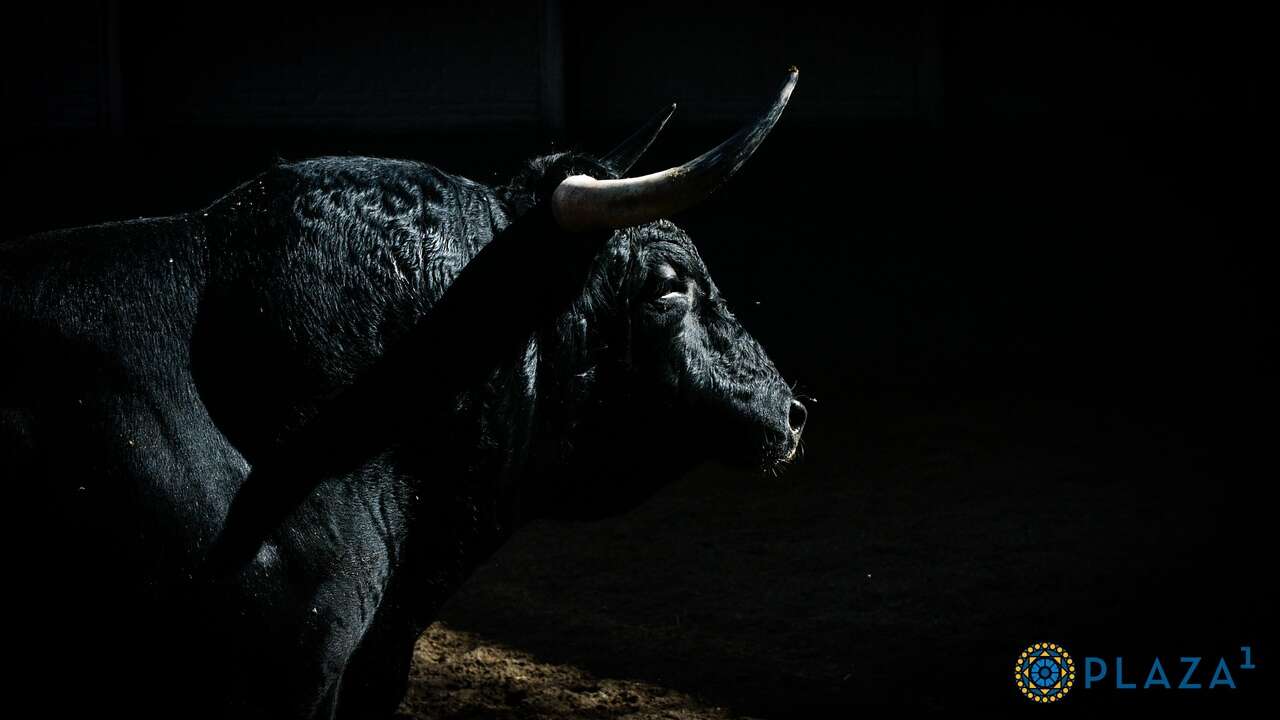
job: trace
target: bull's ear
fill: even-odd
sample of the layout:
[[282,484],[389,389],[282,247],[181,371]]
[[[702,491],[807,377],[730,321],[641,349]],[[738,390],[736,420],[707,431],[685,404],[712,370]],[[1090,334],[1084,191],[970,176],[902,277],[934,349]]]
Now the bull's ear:
[[624,177],[655,141],[678,106],[674,103],[659,112],[643,126],[602,158],[603,163],[620,177]]

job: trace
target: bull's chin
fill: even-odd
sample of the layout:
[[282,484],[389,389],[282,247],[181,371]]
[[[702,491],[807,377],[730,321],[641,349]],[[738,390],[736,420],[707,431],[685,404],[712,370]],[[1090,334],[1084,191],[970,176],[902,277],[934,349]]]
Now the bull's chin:
[[758,466],[758,474],[776,477],[779,476],[788,469],[798,456],[798,450],[799,448],[798,443],[793,445],[784,453],[767,455]]
[[780,476],[800,455],[799,437],[795,437],[784,443],[773,443],[763,448],[755,448],[753,452],[731,452],[723,454],[720,459],[727,466],[766,476]]

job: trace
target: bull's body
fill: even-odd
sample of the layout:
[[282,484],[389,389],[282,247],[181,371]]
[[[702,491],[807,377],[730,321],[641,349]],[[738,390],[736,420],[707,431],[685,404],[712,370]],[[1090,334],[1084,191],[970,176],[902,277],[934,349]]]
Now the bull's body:
[[[0,438],[8,471],[36,493],[44,509],[41,580],[31,588],[53,626],[30,628],[49,650],[64,653],[66,641],[161,661],[103,687],[130,697],[192,679],[214,696],[285,699],[259,708],[275,715],[309,711],[289,702],[327,702],[340,694],[344,705],[394,706],[401,694],[388,680],[404,681],[412,645],[441,601],[511,526],[496,488],[514,483],[527,468],[540,383],[536,332],[519,355],[495,361],[489,381],[460,395],[457,405],[428,423],[414,444],[387,448],[344,475],[326,478],[242,571],[211,583],[201,577],[203,559],[221,532],[231,504],[257,455],[272,452],[284,428],[302,423],[330,395],[370,368],[386,346],[437,301],[460,270],[507,222],[507,209],[492,190],[414,163],[336,158],[276,168],[200,213],[57,232],[0,246],[0,332],[14,350],[0,358]],[[224,682],[263,686],[233,694]],[[302,686],[278,692],[287,677]],[[179,671],[158,683],[155,671]]]
[[[452,591],[527,515],[602,515],[624,509],[704,457],[775,469],[796,454],[806,412],[757,343],[733,317],[687,236],[662,218],[703,198],[741,166],[779,117],[797,77],[793,69],[778,99],[759,121],[709,153],[663,174],[620,179],[669,117],[670,110],[604,159],[564,153],[535,160],[509,184],[492,189],[418,163],[360,158],[331,158],[277,166],[198,213],[55,232],[0,245],[0,462],[0,475],[20,495],[9,523],[12,577],[21,582],[16,646],[31,696],[54,699],[63,715],[113,708],[137,715],[248,717],[388,716],[402,698],[414,642]],[[80,648],[93,653],[96,673],[65,674]]]

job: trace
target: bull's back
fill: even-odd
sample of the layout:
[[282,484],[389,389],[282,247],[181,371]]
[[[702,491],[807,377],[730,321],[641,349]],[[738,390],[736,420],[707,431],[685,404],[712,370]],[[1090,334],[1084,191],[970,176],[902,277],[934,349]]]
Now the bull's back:
[[63,561],[91,568],[105,556],[144,561],[119,564],[144,573],[191,551],[190,528],[200,528],[202,517],[218,510],[218,477],[244,471],[243,460],[226,445],[206,414],[190,375],[190,339],[202,291],[205,261],[198,227],[186,217],[131,221],[48,233],[0,245],[0,330],[7,346],[0,369],[0,469],[45,509],[32,523],[44,525],[42,552]]

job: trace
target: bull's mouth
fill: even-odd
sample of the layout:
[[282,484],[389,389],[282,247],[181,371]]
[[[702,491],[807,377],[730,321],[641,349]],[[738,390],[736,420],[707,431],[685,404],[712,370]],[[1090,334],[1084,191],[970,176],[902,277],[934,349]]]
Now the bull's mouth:
[[771,429],[766,431],[754,454],[754,462],[750,463],[759,474],[777,477],[781,475],[788,467],[802,459],[804,454],[804,446],[802,436],[802,429],[790,428],[786,431]]
[[804,455],[802,436],[807,413],[803,404],[787,395],[777,405],[770,401],[768,413],[748,413],[720,414],[704,421],[714,430],[710,436],[703,436],[698,441],[704,449],[712,449],[711,456],[728,466],[744,471],[767,475],[778,476],[790,465],[802,459]]
[[803,445],[801,433],[796,432],[792,434],[786,443],[775,451],[766,453],[758,468],[761,474],[777,477],[783,473],[788,467],[803,457]]
[[[753,424],[740,426],[738,440],[727,447],[729,458],[738,457],[738,462],[729,459],[729,464],[752,469],[763,475],[778,476],[792,464],[802,459],[804,454],[803,433],[807,412],[805,406],[798,400],[789,398],[784,401],[787,414],[780,418],[776,415],[762,423],[759,419]],[[753,436],[757,439],[753,448],[741,442]]]

